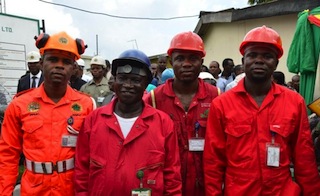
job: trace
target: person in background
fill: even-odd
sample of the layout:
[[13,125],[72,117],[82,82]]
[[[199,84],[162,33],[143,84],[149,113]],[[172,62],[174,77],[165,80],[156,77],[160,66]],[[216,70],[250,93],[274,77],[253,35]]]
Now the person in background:
[[31,88],[35,88],[40,86],[40,85],[43,81],[43,76],[42,74],[40,62],[41,58],[39,52],[35,51],[32,51],[27,54],[26,62],[27,61],[29,72],[25,76],[20,78],[18,82],[17,91],[17,93]]
[[109,80],[112,74],[111,73],[111,65],[109,60],[105,60],[106,62],[106,67],[104,77],[108,78],[106,79]]
[[[265,26],[252,29],[248,32],[240,46],[240,52],[243,56],[242,61],[246,75],[237,86],[212,101],[210,108],[207,126],[207,132],[204,153],[204,167],[206,195],[223,195],[227,196],[242,195],[295,195],[316,196],[320,195],[320,179],[316,164],[313,144],[304,100],[299,94],[275,84],[272,80],[272,75],[276,68],[283,53],[282,42],[278,33],[274,30]],[[294,166],[294,182],[291,175],[290,168],[291,162]]]
[[291,83],[292,81],[292,87],[297,91],[295,92],[299,92],[300,79],[300,75],[296,74],[297,75],[292,76]]
[[279,71],[274,71],[272,77],[273,81],[277,84],[284,86],[287,86],[285,80],[285,76],[283,72]]
[[162,83],[163,82],[162,84],[164,84],[168,79],[173,78],[174,78],[174,70],[172,68],[168,68],[166,69],[162,72],[161,79]]
[[167,52],[173,67],[175,78],[167,80],[164,84],[159,86],[154,90],[154,94],[150,93],[145,97],[146,102],[158,109],[167,113],[175,123],[174,129],[178,135],[181,164],[182,186],[182,195],[187,196],[204,196],[204,190],[203,164],[202,159],[204,139],[206,130],[207,116],[211,101],[218,95],[218,90],[213,85],[209,84],[198,78],[203,63],[203,59],[206,53],[203,42],[200,36],[192,32],[183,32],[174,36]]
[[158,59],[158,72],[157,70],[158,85],[159,85],[163,83],[161,80],[162,73],[167,67],[167,56],[159,56]]
[[283,72],[279,71],[274,71],[272,78],[274,82],[282,86],[284,86],[290,89],[295,91],[296,90],[292,87],[286,84],[285,80],[285,76]]
[[218,62],[216,61],[212,61],[209,65],[209,73],[211,73],[215,79],[216,80],[217,80],[221,77],[219,75],[221,72],[220,66]]
[[40,50],[42,57],[40,63],[43,69],[44,82],[38,88],[34,88],[19,94],[12,100],[5,112],[5,114],[0,141],[0,195],[12,195],[18,174],[19,153],[23,152],[25,156],[25,163],[26,169],[22,177],[21,184],[21,195],[53,195],[57,196],[74,195],[73,177],[74,169],[74,155],[77,136],[85,116],[91,112],[94,108],[94,101],[88,96],[72,89],[68,84],[75,65],[75,60],[79,58],[86,48],[82,40],[78,39],[74,39],[64,32],[51,35],[42,34],[37,38],[36,45]]
[[84,74],[85,65],[85,61],[84,60],[80,58],[81,59],[79,59],[75,62],[78,64],[79,68],[78,73],[80,78],[85,81],[88,82],[93,79],[91,78],[93,77],[88,76],[90,75]]
[[159,85],[159,79],[157,74],[158,72],[158,64],[156,63],[152,63],[150,67],[150,70],[153,76],[153,78],[151,82],[152,85],[157,86]]
[[91,73],[93,77],[93,79],[89,82],[83,85],[80,90],[81,91],[88,94],[94,98],[96,102],[98,107],[102,106],[103,101],[105,97],[109,94],[110,94],[110,90],[108,84],[108,80],[104,76],[106,73],[106,62],[104,58],[100,56],[96,56],[91,59],[90,66]]
[[201,72],[209,72],[209,68],[205,65],[202,65]]
[[74,68],[73,73],[70,78],[70,85],[73,89],[80,90],[80,89],[82,86],[82,85],[86,84],[86,81],[82,80],[82,75],[80,70],[82,70],[78,64],[76,60],[75,65],[75,70]]
[[217,87],[223,92],[225,92],[225,89],[228,84],[233,81],[235,77],[233,69],[234,67],[234,63],[232,59],[231,58],[227,58],[225,59],[224,59],[222,64],[223,68],[220,78],[222,78],[217,81]]
[[[76,151],[75,174],[75,185],[76,195],[101,195],[105,196],[122,195],[160,195],[181,196],[181,183],[179,153],[178,149],[177,138],[173,123],[169,116],[163,112],[159,111],[144,103],[142,99],[145,89],[152,79],[152,75],[149,69],[150,65],[149,59],[143,52],[134,49],[125,51],[116,59],[112,63],[112,74],[116,77],[113,85],[116,97],[111,103],[97,109],[90,114],[86,119],[79,135],[79,139]],[[141,189],[143,191],[138,194]]]
[[236,65],[234,68],[234,70],[235,76],[236,76],[234,80],[228,84],[227,85],[225,89],[225,92],[236,86],[239,82],[239,81],[245,77],[244,68],[242,64],[238,64],[240,65]]
[[206,82],[212,85],[216,86],[216,81],[214,77],[213,77],[211,73],[207,72],[200,72],[199,76],[197,76]]
[[114,99],[116,95],[114,91],[114,79],[115,79],[113,75],[111,75],[108,81],[108,85],[110,90],[110,95],[109,93],[103,101],[102,105],[105,105],[109,103]]

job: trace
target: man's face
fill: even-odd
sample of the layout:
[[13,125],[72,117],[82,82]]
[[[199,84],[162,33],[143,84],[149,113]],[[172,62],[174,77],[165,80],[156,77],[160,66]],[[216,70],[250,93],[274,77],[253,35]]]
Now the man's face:
[[224,68],[224,72],[228,73],[232,73],[233,71],[234,66],[234,62],[232,60],[228,60],[227,64],[225,66],[224,64],[223,70]]
[[189,51],[177,50],[172,53],[171,61],[173,68],[175,76],[175,79],[179,80],[183,82],[190,83],[198,79],[199,74],[201,71],[203,60],[200,55],[191,51]]
[[114,77],[115,76],[111,75],[108,81],[108,85],[110,90],[114,92],[114,86],[113,88],[114,82]]
[[253,82],[260,83],[267,82],[265,81],[271,80],[272,75],[275,70],[276,70],[278,63],[277,55],[274,49],[271,48],[271,46],[263,44],[258,44],[260,45],[254,45],[249,47],[245,52],[243,59],[242,59],[246,75],[246,79],[247,78]]
[[299,91],[300,77],[297,75],[296,75],[292,77],[292,86],[298,93]]
[[67,52],[59,50],[47,50],[49,51],[45,51],[45,53],[41,62],[43,69],[45,81],[45,83],[50,83],[56,86],[63,85],[67,85],[70,78],[74,71],[75,67],[74,61],[75,57],[76,56]]
[[144,94],[145,89],[148,85],[147,81],[147,77],[135,74],[118,73],[115,78],[114,85],[113,83],[114,90],[120,102],[130,105],[138,102],[141,101]]
[[152,63],[150,67],[150,70],[153,76],[155,76],[157,72],[158,64],[154,63]]
[[83,74],[84,66],[82,66],[78,65],[78,69],[77,74],[78,72],[78,77],[81,78]]
[[31,74],[33,75],[37,75],[41,69],[41,65],[40,62],[30,62],[28,63],[28,67],[29,69]]
[[79,73],[79,67],[77,63],[75,61],[75,67],[71,76],[71,80],[72,79],[80,78],[77,76],[79,75],[78,71]]
[[162,73],[166,68],[167,62],[167,58],[163,56],[161,57],[159,57],[158,62],[158,70]]
[[103,69],[102,65],[92,64],[91,63],[90,69],[91,73],[93,77],[93,78],[98,79],[103,77],[105,73],[105,69]]
[[220,73],[219,64],[218,66],[217,62],[211,62],[209,66],[209,71],[211,74],[215,76],[219,74]]

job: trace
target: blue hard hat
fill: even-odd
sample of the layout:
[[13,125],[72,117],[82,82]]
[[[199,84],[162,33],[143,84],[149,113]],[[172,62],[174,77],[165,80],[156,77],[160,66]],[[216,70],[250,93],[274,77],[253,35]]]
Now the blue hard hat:
[[127,50],[120,54],[120,56],[116,59],[113,60],[112,65],[112,75],[116,75],[116,73],[118,66],[123,66],[128,64],[132,66],[143,67],[147,71],[148,79],[148,83],[150,83],[151,82],[153,77],[151,72],[149,68],[151,64],[151,63],[147,55],[141,51],[136,49],[129,49],[131,50]]
[[166,69],[162,72],[161,79],[162,83],[165,83],[165,81],[171,78],[174,78],[174,72],[172,68],[168,68]]

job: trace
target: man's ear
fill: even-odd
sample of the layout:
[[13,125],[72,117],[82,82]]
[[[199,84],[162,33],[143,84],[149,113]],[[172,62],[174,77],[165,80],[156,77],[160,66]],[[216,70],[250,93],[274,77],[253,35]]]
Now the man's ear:
[[204,59],[202,57],[201,61],[201,65],[203,65]]
[[172,58],[173,57],[169,56],[169,62],[171,65],[172,67],[173,65]]
[[274,68],[274,70],[276,70],[279,62],[279,60],[277,58],[276,64]]
[[244,58],[242,56],[241,60],[243,66],[244,64]]

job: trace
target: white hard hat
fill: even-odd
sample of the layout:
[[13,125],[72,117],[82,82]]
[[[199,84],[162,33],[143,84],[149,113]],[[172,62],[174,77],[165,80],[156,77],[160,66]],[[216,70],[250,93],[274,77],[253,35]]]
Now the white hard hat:
[[36,51],[32,51],[27,54],[26,59],[27,63],[39,62],[41,57],[39,52]]
[[80,58],[81,59],[79,59],[76,61],[79,66],[84,67],[85,67],[85,61],[84,60]]
[[202,79],[211,79],[215,80],[212,74],[211,74],[207,72],[200,72],[199,76],[198,77]]
[[90,65],[94,64],[98,65],[102,65],[104,69],[105,67],[106,69],[106,62],[104,58],[100,56],[96,56],[92,58],[90,64]]

